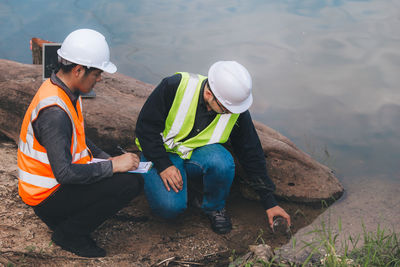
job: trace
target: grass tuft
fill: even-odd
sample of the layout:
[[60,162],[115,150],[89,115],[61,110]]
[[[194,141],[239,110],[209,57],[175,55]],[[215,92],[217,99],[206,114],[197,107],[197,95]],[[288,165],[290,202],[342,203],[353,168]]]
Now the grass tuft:
[[[308,234],[316,234],[315,240],[311,242],[302,241],[304,245],[301,249],[311,249],[303,263],[288,262],[286,259],[279,259],[275,256],[267,262],[255,259],[250,260],[236,261],[236,264],[231,261],[230,266],[306,266],[350,267],[367,267],[374,266],[379,267],[383,266],[392,267],[400,267],[400,244],[399,233],[381,228],[379,224],[375,232],[366,231],[365,225],[362,225],[364,233],[354,236],[349,235],[344,242],[339,242],[338,238],[342,225],[339,219],[338,225],[339,231],[337,232],[333,231],[329,223],[321,222],[320,228],[309,232]],[[235,254],[233,250],[232,256],[238,260],[240,259]],[[296,246],[294,242],[293,246]]]
[[[350,234],[343,242],[339,244],[338,239],[341,230],[341,221],[339,220],[338,225],[339,231],[335,233],[325,222],[321,222],[321,228],[310,232],[308,234],[316,234],[317,238],[314,242],[305,242],[302,249],[311,248],[311,252],[301,266],[306,266],[310,265],[339,267],[352,266],[400,266],[400,251],[399,236],[396,232],[383,229],[378,225],[376,232],[370,232],[366,230],[365,225],[363,225],[362,245],[360,246],[361,235],[351,236]],[[320,259],[318,264],[315,259]]]

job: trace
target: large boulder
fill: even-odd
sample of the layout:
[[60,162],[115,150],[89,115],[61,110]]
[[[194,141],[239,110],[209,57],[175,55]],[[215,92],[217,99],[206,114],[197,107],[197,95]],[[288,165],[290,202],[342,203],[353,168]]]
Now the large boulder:
[[[134,141],[135,127],[138,114],[148,95],[153,90],[154,86],[118,73],[112,75],[105,73],[102,81],[97,84],[94,90],[96,94],[96,98],[88,98],[83,100],[83,106],[87,136],[94,141],[100,147],[112,154],[116,152],[117,145],[121,145],[132,151],[137,151]],[[289,200],[307,203],[318,203],[338,199],[343,193],[343,187],[330,169],[314,160],[308,155],[297,148],[290,140],[274,130],[256,121],[255,126],[259,135],[266,158],[269,174],[276,185],[276,195]],[[7,60],[0,59],[0,131],[17,143],[21,123],[26,110],[33,96],[42,83],[42,65],[23,64]],[[245,174],[238,168],[238,176],[243,178]],[[251,192],[246,195],[255,196]]]

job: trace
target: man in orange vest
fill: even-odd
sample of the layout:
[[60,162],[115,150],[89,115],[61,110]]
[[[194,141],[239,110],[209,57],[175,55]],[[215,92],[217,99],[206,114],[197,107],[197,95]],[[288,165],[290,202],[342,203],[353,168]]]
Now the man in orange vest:
[[[53,242],[68,251],[84,257],[102,257],[106,255],[105,250],[97,246],[89,234],[102,223],[128,204],[141,190],[143,183],[142,176],[126,172],[137,168],[140,159],[133,153],[112,157],[94,145],[85,135],[80,94],[89,93],[100,79],[103,71],[110,73],[116,72],[116,66],[109,61],[109,47],[103,35],[96,31],[88,29],[80,29],[69,34],[58,51],[60,70],[44,82],[35,95],[26,113],[22,124],[18,149],[18,162],[19,194],[25,203],[32,206],[37,216],[53,231],[52,238]],[[93,157],[107,160],[91,163]]]

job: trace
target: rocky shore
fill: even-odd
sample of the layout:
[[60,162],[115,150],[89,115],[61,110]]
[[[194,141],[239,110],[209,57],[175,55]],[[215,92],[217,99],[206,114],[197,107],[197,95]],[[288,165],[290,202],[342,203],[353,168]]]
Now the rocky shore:
[[[50,242],[50,231],[19,198],[17,190],[16,157],[18,134],[23,115],[34,94],[42,82],[40,65],[23,64],[6,60],[0,60],[0,130],[2,134],[0,140],[0,201],[4,204],[0,205],[0,264],[57,266],[62,265],[70,265],[107,266],[111,265],[132,266],[149,266],[161,263],[166,259],[171,263],[188,262],[217,266],[226,264],[229,256],[246,252],[249,245],[265,242],[275,248],[282,246],[289,241],[289,236],[275,235],[268,229],[264,211],[254,195],[242,182],[246,178],[239,165],[227,206],[233,222],[233,231],[226,235],[217,235],[210,229],[208,219],[198,210],[191,208],[176,222],[168,223],[153,216],[143,195],[136,199],[127,207],[100,227],[94,234],[96,241],[107,250],[109,256],[99,259],[84,259],[62,250]],[[263,124],[255,122],[256,127],[263,147],[270,175],[277,187],[276,196],[283,201],[279,204],[291,214],[293,223],[292,234],[310,224],[321,212],[321,201],[331,203],[343,194],[343,187],[330,169],[314,160],[295,146],[291,141],[279,133]],[[147,96],[154,86],[139,81],[121,74],[106,75],[95,88],[96,98],[84,100],[84,113],[88,136],[97,144],[108,152],[113,154],[117,145],[126,146],[130,151],[138,152],[133,141],[137,115]]]

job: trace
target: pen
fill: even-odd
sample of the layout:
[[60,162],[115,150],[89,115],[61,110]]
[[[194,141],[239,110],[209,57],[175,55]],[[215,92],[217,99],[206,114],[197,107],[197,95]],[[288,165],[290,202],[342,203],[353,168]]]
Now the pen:
[[117,147],[121,152],[125,154],[126,153],[128,153],[126,150],[119,145]]

